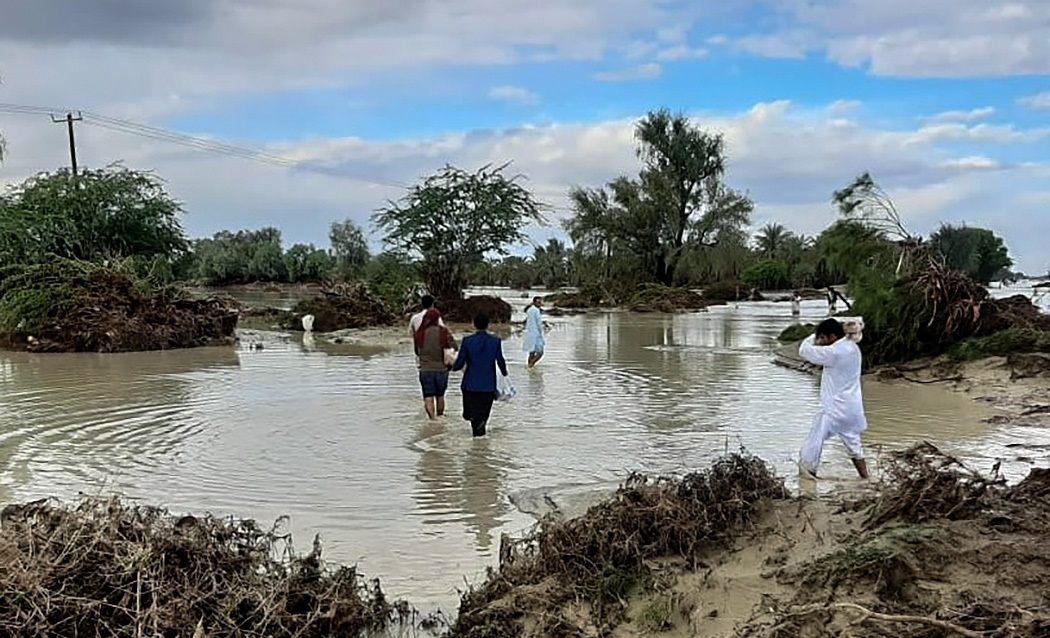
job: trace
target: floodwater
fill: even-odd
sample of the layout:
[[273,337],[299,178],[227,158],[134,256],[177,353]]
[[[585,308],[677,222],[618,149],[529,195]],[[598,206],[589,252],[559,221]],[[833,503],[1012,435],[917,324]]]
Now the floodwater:
[[[488,438],[472,441],[468,426],[455,415],[460,403],[454,380],[447,419],[428,424],[423,416],[411,351],[303,344],[301,336],[268,336],[261,350],[248,346],[120,355],[56,355],[0,354],[0,501],[118,492],[177,511],[209,511],[269,521],[288,513],[301,549],[320,532],[329,558],[359,564],[364,573],[381,577],[389,594],[406,597],[423,609],[455,611],[457,592],[495,562],[501,534],[525,530],[544,493],[564,502],[615,486],[628,472],[679,473],[703,467],[718,454],[744,446],[775,464],[787,477],[797,476],[794,458],[817,401],[817,379],[770,364],[776,334],[790,321],[786,304],[763,303],[724,307],[680,316],[646,316],[612,313],[550,319],[547,356],[534,372],[525,370],[519,335],[504,344],[519,396],[495,407]],[[972,458],[1010,457],[1023,437],[981,422],[991,413],[964,398],[932,386],[866,386],[870,428],[865,440],[875,458],[879,448],[928,439]],[[845,482],[852,471],[841,450],[830,445],[824,475]],[[805,302],[803,320],[819,320],[826,310],[823,302]],[[521,310],[521,295],[504,293]]]

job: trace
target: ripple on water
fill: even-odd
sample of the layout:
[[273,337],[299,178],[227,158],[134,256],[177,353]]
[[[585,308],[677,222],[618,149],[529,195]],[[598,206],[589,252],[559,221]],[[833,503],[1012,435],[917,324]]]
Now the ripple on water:
[[[496,404],[487,439],[473,440],[459,413],[458,376],[452,381],[447,418],[432,424],[423,419],[411,351],[383,353],[356,348],[307,348],[299,341],[266,338],[263,350],[223,348],[107,356],[0,354],[0,486],[16,499],[115,490],[178,510],[208,510],[269,521],[288,513],[301,547],[321,532],[331,558],[358,563],[366,573],[381,575],[390,594],[407,595],[424,607],[454,608],[457,587],[492,563],[501,533],[521,530],[533,520],[519,510],[538,511],[549,494],[567,507],[584,507],[593,494],[607,493],[631,470],[676,474],[700,468],[718,455],[744,445],[793,477],[795,450],[808,428],[818,392],[816,379],[771,365],[766,355],[787,319],[785,307],[769,304],[676,316],[636,316],[617,313],[554,319],[545,360],[532,372],[523,367],[520,336],[508,339],[505,348],[519,395],[513,402]],[[869,445],[897,445],[926,437],[978,454],[993,454],[1020,440],[1008,431],[988,430],[978,409],[965,398],[919,386],[868,386]],[[835,449],[828,449],[828,477],[849,477],[849,461]],[[820,318],[825,304],[807,303],[805,321]]]

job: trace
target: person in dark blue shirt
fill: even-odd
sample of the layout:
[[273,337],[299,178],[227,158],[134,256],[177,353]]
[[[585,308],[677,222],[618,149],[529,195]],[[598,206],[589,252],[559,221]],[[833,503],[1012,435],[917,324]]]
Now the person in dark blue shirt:
[[509,374],[503,354],[501,340],[488,332],[489,318],[484,314],[479,314],[474,319],[476,333],[464,339],[453,367],[453,372],[466,368],[461,385],[463,397],[463,418],[471,423],[474,437],[484,436],[493,403],[497,395],[497,382],[496,371],[497,365],[504,378]]

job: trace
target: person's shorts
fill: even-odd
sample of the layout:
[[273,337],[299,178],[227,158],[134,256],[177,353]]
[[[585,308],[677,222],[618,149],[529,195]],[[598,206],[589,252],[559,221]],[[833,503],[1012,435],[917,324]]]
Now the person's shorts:
[[444,397],[447,391],[449,375],[447,372],[431,371],[421,371],[418,375],[424,398]]

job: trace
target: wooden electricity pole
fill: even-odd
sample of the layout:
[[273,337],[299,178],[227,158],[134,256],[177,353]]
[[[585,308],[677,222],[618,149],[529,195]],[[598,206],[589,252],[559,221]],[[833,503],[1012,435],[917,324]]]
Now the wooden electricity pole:
[[76,152],[74,128],[74,122],[81,121],[83,117],[79,112],[75,117],[72,112],[68,112],[64,118],[51,117],[53,123],[59,123],[66,122],[68,129],[69,145],[72,173],[75,178],[78,174],[78,170],[76,156]]

